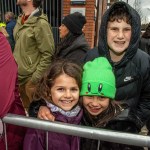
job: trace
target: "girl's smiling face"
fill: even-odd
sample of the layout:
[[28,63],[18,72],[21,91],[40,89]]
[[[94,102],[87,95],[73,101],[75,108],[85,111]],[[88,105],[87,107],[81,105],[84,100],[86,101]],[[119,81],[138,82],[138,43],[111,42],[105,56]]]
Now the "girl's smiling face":
[[96,116],[98,115],[108,108],[110,100],[110,99],[106,97],[96,96],[83,96],[83,106],[91,115]]
[[65,111],[69,111],[70,110],[78,103],[79,99],[79,87],[75,79],[65,74],[61,74],[61,75],[57,77],[54,81],[54,85],[52,87],[50,91],[51,95],[51,98],[54,104]]

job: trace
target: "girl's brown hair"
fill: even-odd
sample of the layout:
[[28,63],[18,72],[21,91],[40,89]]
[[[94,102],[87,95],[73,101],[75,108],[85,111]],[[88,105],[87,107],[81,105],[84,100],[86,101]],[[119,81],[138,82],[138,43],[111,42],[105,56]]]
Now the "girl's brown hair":
[[75,79],[80,90],[81,88],[82,74],[82,70],[80,66],[70,61],[64,59],[60,59],[58,60],[54,60],[56,61],[52,62],[50,66],[41,79],[38,84],[36,90],[34,97],[35,100],[38,100],[42,98],[43,99],[52,101],[51,100],[51,95],[50,90],[53,85],[54,85],[55,81],[56,78],[63,74],[65,74]]

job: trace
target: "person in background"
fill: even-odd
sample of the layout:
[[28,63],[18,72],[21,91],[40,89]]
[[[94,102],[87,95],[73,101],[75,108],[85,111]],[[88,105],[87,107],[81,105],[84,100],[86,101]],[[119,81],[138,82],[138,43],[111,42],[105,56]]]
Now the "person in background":
[[[142,36],[139,44],[139,48],[144,51],[150,55],[150,22],[147,27],[145,32],[144,32]],[[150,136],[150,116],[147,121],[146,126],[148,130],[148,136]],[[150,148],[147,149],[150,150]]]
[[11,46],[12,52],[14,49],[15,43],[13,35],[13,30],[16,24],[15,16],[13,12],[6,12],[5,15],[6,26],[6,30],[9,35],[9,42]]
[[83,60],[87,52],[90,48],[89,45],[86,40],[82,30],[86,23],[86,18],[80,13],[79,12],[75,12],[75,13],[65,16],[60,27],[59,28],[60,38],[61,40],[59,44],[57,45],[56,50],[53,57],[54,59],[61,58],[69,59],[79,64],[83,64]]
[[16,61],[18,65],[19,87],[21,98],[26,109],[27,110],[32,99],[33,94],[36,88],[36,84],[40,79],[42,75],[49,66],[51,63],[51,58],[54,52],[54,41],[52,32],[47,16],[43,13],[41,8],[40,7],[42,0],[30,0],[26,1],[22,0],[17,0],[17,4],[22,8],[23,14],[19,16],[15,27],[14,30],[15,48],[13,53]]
[[[62,122],[73,124],[79,124],[82,117],[82,110],[78,103],[79,101],[79,94],[81,87],[82,71],[81,67],[74,63],[70,62],[66,60],[59,60],[58,58],[58,60],[52,63],[50,67],[47,71],[43,76],[37,86],[36,92],[35,95],[35,100],[39,100],[40,99],[44,101],[49,109],[55,117],[55,120]],[[59,133],[52,132],[48,132],[48,150],[79,150],[79,137],[72,136]],[[46,132],[41,130],[33,129],[28,129],[24,140],[24,150],[45,150],[46,148]]]
[[[138,50],[139,45],[141,28],[141,22],[139,14],[132,7],[126,3],[122,1],[113,4],[105,13],[102,18],[99,35],[99,40],[98,49],[92,50],[88,52],[85,58],[85,62],[86,61],[92,60],[98,57],[105,56],[111,64],[113,68],[116,79],[116,85],[117,89],[115,99],[115,101],[124,103],[129,106],[129,111],[128,116],[124,117],[130,121],[135,122],[135,127],[140,131],[142,126],[145,124],[150,115],[150,59],[149,55],[139,49]],[[120,124],[120,127],[125,127],[124,123]],[[131,133],[135,133],[132,130]]]
[[139,44],[139,48],[144,51],[150,55],[150,22],[147,27],[145,32],[143,33]]
[[[4,35],[0,32],[0,120],[4,117],[7,113],[10,113],[20,115],[24,115],[25,117],[25,112],[19,95],[18,86],[18,82],[17,77],[18,79],[17,69],[17,65],[13,57],[12,53],[11,48],[8,41]],[[8,150],[22,150],[23,146],[23,141],[26,130],[26,129],[22,127],[9,124],[6,125],[7,142],[8,146]],[[0,146],[0,150],[5,150],[5,148],[6,144],[4,131],[2,122],[0,121]]]

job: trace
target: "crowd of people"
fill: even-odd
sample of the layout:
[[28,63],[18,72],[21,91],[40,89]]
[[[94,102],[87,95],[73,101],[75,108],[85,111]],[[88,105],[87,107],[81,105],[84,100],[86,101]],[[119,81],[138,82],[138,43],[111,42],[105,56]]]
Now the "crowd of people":
[[[1,119],[8,113],[17,114],[47,120],[67,123],[105,129],[138,134],[145,124],[150,132],[150,59],[149,53],[150,43],[150,23],[141,38],[141,22],[139,14],[128,4],[122,1],[114,3],[104,14],[101,21],[98,46],[91,50],[83,32],[86,22],[86,18],[81,13],[77,12],[65,16],[59,29],[60,43],[55,46],[51,27],[46,16],[41,9],[42,0],[25,1],[17,0],[17,3],[23,11],[18,17],[16,22],[13,12],[6,12],[5,16],[6,24],[6,28],[0,28],[0,95],[1,102],[0,117]],[[83,138],[52,132],[48,132],[48,150],[61,150],[62,146],[66,150],[137,150],[144,150],[143,147],[101,141],[99,146],[98,140]],[[46,132],[41,130],[20,127],[13,125],[6,125],[7,131],[8,150],[46,150]],[[0,149],[5,150],[5,139],[2,120],[0,123]]]

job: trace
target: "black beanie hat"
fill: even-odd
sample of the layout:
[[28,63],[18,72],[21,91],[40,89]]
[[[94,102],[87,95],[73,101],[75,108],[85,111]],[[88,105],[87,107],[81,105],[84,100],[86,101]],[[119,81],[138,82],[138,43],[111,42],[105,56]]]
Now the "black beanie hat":
[[74,12],[76,13],[73,13],[69,15],[65,16],[65,17],[62,22],[62,24],[63,24],[68,28],[71,33],[79,35],[82,34],[82,29],[85,23],[86,23],[86,19],[85,16],[84,16],[80,13],[78,12]]

